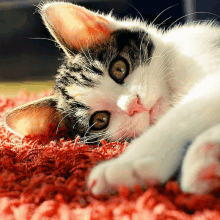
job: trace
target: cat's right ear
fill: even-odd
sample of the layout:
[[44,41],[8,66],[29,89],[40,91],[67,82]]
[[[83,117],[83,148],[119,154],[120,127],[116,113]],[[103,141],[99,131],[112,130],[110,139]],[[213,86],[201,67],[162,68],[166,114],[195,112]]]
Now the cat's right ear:
[[4,123],[6,128],[17,135],[23,137],[29,135],[43,135],[45,136],[52,131],[49,129],[54,128],[56,132],[56,130],[61,128],[65,128],[65,124],[63,120],[63,116],[57,111],[56,106],[56,100],[54,96],[43,98],[15,108],[8,112],[4,118]]
[[39,6],[41,15],[44,22],[46,26],[52,35],[56,40],[67,55],[71,55],[70,51],[77,52],[91,46],[95,43],[99,43],[104,41],[108,39],[113,29],[110,22],[103,16],[97,13],[95,13],[84,8],[70,3],[60,2],[56,2],[52,3],[47,3],[43,6]]

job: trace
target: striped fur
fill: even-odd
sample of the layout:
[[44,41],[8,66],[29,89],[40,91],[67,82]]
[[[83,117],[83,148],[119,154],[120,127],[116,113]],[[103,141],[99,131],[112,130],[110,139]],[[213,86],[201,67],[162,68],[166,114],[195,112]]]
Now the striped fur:
[[[108,73],[109,67],[113,59],[120,57],[120,54],[129,59],[129,63],[131,71],[130,72],[137,68],[140,64],[142,65],[146,64],[149,65],[150,58],[153,54],[154,46],[151,40],[146,32],[142,30],[133,31],[125,29],[121,29],[113,32],[110,39],[100,46],[101,45],[94,45],[93,47],[74,55],[71,55],[71,58],[66,58],[60,67],[56,76],[56,83],[55,90],[58,97],[58,109],[65,117],[66,124],[69,130],[69,136],[74,136],[76,133],[71,131],[76,129],[82,137],[86,131],[88,136],[93,132],[89,130],[89,118],[91,117],[90,108],[86,103],[81,102],[78,98],[71,95],[66,88],[73,85],[81,88],[81,92],[85,88],[92,88],[95,90],[100,83],[100,79],[104,77],[110,77]],[[140,50],[140,44],[142,44],[142,50]]]

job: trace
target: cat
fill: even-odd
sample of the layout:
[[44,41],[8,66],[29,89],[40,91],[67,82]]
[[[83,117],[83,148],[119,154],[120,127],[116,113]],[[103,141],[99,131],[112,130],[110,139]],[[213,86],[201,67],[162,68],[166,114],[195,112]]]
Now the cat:
[[[60,128],[66,128],[68,137],[75,138],[78,134],[85,143],[95,143],[102,138],[111,141],[131,141],[126,151],[118,157],[102,163],[94,168],[90,174],[88,181],[88,187],[92,187],[92,193],[96,195],[108,193],[118,190],[121,184],[125,185],[132,190],[137,183],[143,187],[157,183],[164,184],[178,169],[181,164],[180,186],[183,192],[199,194],[208,193],[220,185],[220,123],[220,27],[213,22],[197,22],[178,25],[165,31],[152,24],[148,24],[138,19],[117,19],[112,14],[106,15],[94,12],[80,6],[65,2],[44,2],[39,7],[39,11],[47,28],[65,54],[65,58],[55,78],[56,83],[54,95],[18,107],[9,112],[5,118],[6,127],[21,137],[31,134],[45,134],[51,124]],[[188,149],[183,146],[190,142]]]

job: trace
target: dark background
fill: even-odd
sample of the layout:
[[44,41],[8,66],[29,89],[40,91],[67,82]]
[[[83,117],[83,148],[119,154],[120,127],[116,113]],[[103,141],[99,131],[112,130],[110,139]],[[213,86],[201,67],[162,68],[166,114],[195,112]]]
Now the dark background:
[[[48,32],[43,25],[40,17],[38,13],[36,13],[36,6],[41,1],[33,0],[15,0],[1,1],[0,2],[0,81],[15,81],[38,80],[51,80],[56,73],[56,71],[62,59],[61,51],[55,46],[54,42],[50,41],[51,38]],[[217,15],[220,16],[220,5],[219,0],[202,0],[192,3],[189,1],[185,2],[184,0],[168,0],[164,1],[150,0],[119,0],[107,1],[82,0],[80,1],[71,1],[91,9],[109,12],[113,9],[113,13],[120,17],[127,16],[136,17],[140,17],[140,13],[147,20],[152,21],[156,18],[158,14],[167,9],[160,17],[156,19],[155,23],[160,24],[164,21],[166,22],[161,25],[166,28],[178,19],[177,23],[183,23],[188,19],[218,19]],[[195,15],[190,15],[180,19],[183,15],[190,13],[193,9],[197,12],[210,12],[208,13],[199,13]],[[168,7],[173,6],[172,9]]]

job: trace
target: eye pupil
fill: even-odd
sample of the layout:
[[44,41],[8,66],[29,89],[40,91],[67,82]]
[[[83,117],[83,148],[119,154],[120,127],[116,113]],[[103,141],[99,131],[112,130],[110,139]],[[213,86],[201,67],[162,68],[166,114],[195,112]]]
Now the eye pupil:
[[123,69],[117,68],[116,70],[123,73],[126,71]]
[[109,123],[110,117],[110,112],[106,111],[98,111],[96,112],[92,115],[90,119],[89,124],[91,126],[91,130],[101,130],[107,127]]
[[106,118],[102,118],[104,119],[98,119],[98,121],[102,123],[106,121]]

